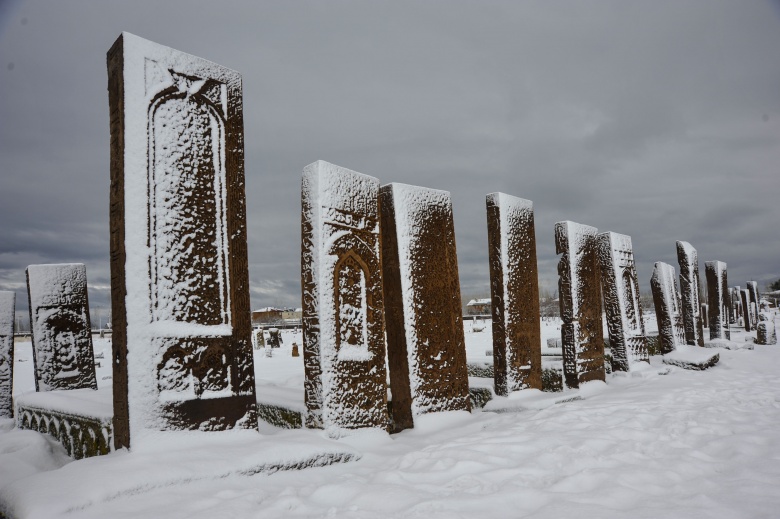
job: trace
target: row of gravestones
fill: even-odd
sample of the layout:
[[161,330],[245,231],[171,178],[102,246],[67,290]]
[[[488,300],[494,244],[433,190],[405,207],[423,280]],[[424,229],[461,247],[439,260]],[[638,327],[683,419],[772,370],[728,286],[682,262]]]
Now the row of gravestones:
[[[239,73],[123,32],[108,54],[111,143],[111,254],[114,447],[129,447],[133,438],[158,430],[256,428],[257,420],[248,287],[241,81]],[[367,427],[402,429],[413,426],[416,417],[433,411],[470,409],[469,393],[451,200],[447,192],[400,184],[379,185],[379,180],[321,161],[305,168],[302,181],[302,281],[306,425],[334,430]],[[556,250],[562,256],[559,266],[564,378],[568,388],[605,377],[601,303],[602,290],[615,369],[626,370],[648,356],[630,237],[567,221],[555,225]],[[541,387],[540,325],[533,209],[530,201],[495,192],[487,197],[496,394]],[[48,310],[37,310],[32,285],[44,284],[42,299],[67,306],[83,304],[82,322],[88,335],[85,272],[83,294],[50,272],[66,266],[47,266],[39,284],[30,268],[31,320],[48,320]],[[79,387],[95,387],[91,353],[67,349],[78,333],[55,338],[49,356],[56,367],[47,381],[78,374]],[[679,309],[676,294],[670,294],[660,308]],[[658,283],[668,291],[675,289],[673,277]],[[387,368],[393,400],[388,415]],[[38,390],[64,388],[44,381]],[[683,294],[684,309],[696,302]]]

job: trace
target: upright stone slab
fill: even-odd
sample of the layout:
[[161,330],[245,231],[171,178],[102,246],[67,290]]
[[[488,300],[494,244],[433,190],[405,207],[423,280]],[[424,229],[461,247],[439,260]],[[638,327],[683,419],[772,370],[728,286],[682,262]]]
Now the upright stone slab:
[[67,390],[88,388],[97,389],[87,290],[86,266],[82,264],[48,264],[44,265],[29,265],[26,271],[36,387],[36,391]]
[[746,289],[740,289],[740,298],[742,303],[743,311],[743,324],[746,332],[752,331],[754,329],[752,323],[752,307],[750,301],[750,292]]
[[252,353],[247,260],[241,75],[211,62],[123,33],[108,52],[109,100],[111,120],[111,253],[115,447],[129,446],[133,436],[145,430],[256,428],[256,408]]
[[756,344],[765,345],[773,345],[777,344],[777,337],[775,324],[770,314],[763,312],[759,314],[759,321],[756,329],[757,333],[756,338]]
[[702,327],[704,328],[708,328],[709,326],[709,309],[708,304],[702,302],[701,307],[701,315]]
[[685,340],[688,345],[704,346],[703,324],[702,320],[700,298],[700,282],[697,250],[685,241],[676,241],[678,262],[680,270],[680,287],[682,307],[682,313],[685,332]]
[[736,286],[729,289],[730,298],[730,313],[731,311],[730,320],[730,324],[737,325],[740,323],[741,313],[741,304],[740,287]]
[[8,291],[0,291],[0,418],[14,418],[13,396],[14,339],[15,293]]
[[381,254],[388,352],[388,363],[392,395],[392,417],[396,430],[413,427],[415,417],[426,413],[453,410],[470,410],[468,379],[452,207],[449,192],[395,183],[380,187]]
[[564,381],[569,388],[577,388],[581,383],[593,380],[605,380],[604,349],[601,308],[600,273],[598,258],[597,228],[569,221],[555,223],[555,234],[556,254],[563,255],[558,263],[560,312],[563,323],[561,327]]
[[527,388],[542,389],[541,342],[539,298],[533,205],[531,201],[518,198],[502,193],[490,193],[486,198],[488,238],[492,304],[492,322],[495,394],[502,395]]
[[348,429],[370,427],[387,429],[388,423],[381,266],[379,259],[379,222],[378,203],[379,183],[378,179],[318,160],[304,169],[302,183],[302,246],[301,253],[305,382],[306,422],[307,427],[342,428]]
[[643,319],[639,298],[639,289],[633,254],[631,237],[612,232],[598,234],[599,248],[599,259],[604,302],[612,361],[612,369],[620,371],[629,371],[631,365],[637,362],[649,362],[648,352]]
[[746,287],[748,291],[750,296],[750,300],[751,322],[753,328],[756,328],[759,321],[760,307],[760,294],[758,290],[758,285],[756,281],[748,281]]
[[705,263],[708,294],[710,340],[719,339],[730,339],[730,334],[728,318],[729,298],[727,276],[727,264],[720,261],[709,261]]
[[651,279],[651,288],[653,296],[659,335],[660,350],[664,354],[670,353],[686,343],[685,332],[680,299],[674,267],[666,263],[656,261]]

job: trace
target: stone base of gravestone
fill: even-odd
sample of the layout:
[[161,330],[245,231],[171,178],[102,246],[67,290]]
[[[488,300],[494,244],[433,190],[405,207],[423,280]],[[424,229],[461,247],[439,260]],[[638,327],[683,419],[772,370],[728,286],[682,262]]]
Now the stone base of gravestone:
[[679,346],[676,350],[663,356],[663,363],[676,366],[689,370],[694,370],[699,371],[708,369],[716,365],[719,361],[719,354],[708,351],[696,346]]

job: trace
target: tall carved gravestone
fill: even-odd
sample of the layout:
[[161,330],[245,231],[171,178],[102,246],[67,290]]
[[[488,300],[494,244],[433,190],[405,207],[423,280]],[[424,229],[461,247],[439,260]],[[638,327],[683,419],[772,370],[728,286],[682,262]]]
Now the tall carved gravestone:
[[147,430],[256,428],[256,410],[248,284],[243,154],[242,88],[238,72],[123,32],[107,54],[111,124],[111,258],[112,291],[114,432],[116,448],[130,445],[132,435]]
[[743,322],[746,333],[754,329],[752,325],[752,309],[750,301],[750,292],[746,289],[741,289],[739,292],[742,305],[743,309]]
[[651,288],[653,296],[659,335],[660,351],[665,354],[672,352],[679,346],[686,344],[685,331],[681,306],[674,267],[666,263],[656,261],[651,279]]
[[730,323],[736,325],[738,324],[741,316],[741,306],[740,287],[736,286],[729,289],[730,298]]
[[772,345],[777,344],[777,337],[775,324],[769,313],[761,312],[759,315],[759,321],[756,328],[756,344],[765,345]]
[[376,427],[386,429],[388,424],[381,265],[379,259],[379,222],[378,203],[379,181],[375,178],[318,160],[304,169],[302,183],[302,246],[301,253],[305,382],[306,422],[307,427],[344,428]]
[[756,328],[759,320],[760,306],[760,295],[758,289],[758,285],[756,281],[748,281],[746,287],[750,296],[751,320],[752,327]]
[[629,371],[631,364],[642,361],[649,362],[643,318],[639,298],[639,289],[633,254],[631,236],[606,231],[598,235],[599,257],[603,294],[613,369],[620,371]]
[[502,193],[491,193],[486,196],[489,256],[492,303],[492,321],[494,368],[494,387],[497,395],[506,395],[511,392],[529,388],[542,389],[540,313],[533,205],[531,201],[518,198]]
[[0,291],[0,418],[13,418],[14,414],[13,401],[14,332],[15,302],[15,293],[8,291]]
[[680,285],[682,308],[682,313],[685,332],[685,340],[688,345],[704,346],[703,326],[700,299],[700,282],[697,251],[687,242],[677,240],[676,244],[678,261],[680,269]]
[[598,244],[596,228],[569,221],[555,223],[555,234],[556,254],[562,255],[558,265],[560,310],[563,323],[561,328],[564,377],[565,384],[571,388],[577,388],[581,383],[593,380],[605,380],[604,353],[604,343],[601,312],[600,274],[598,258]]
[[719,339],[730,339],[730,334],[728,316],[728,309],[730,305],[727,278],[727,264],[720,261],[710,261],[705,262],[708,296],[710,340]]
[[430,412],[454,410],[470,410],[468,380],[452,206],[449,192],[395,183],[380,187],[381,254],[388,352],[388,363],[392,395],[392,416],[396,430],[413,427],[414,417]]
[[704,303],[701,304],[702,327],[704,328],[708,328],[709,326],[709,309],[708,304]]
[[26,271],[36,387],[36,391],[66,390],[88,388],[97,389],[88,302],[86,268],[84,264],[49,264],[45,265],[29,265]]

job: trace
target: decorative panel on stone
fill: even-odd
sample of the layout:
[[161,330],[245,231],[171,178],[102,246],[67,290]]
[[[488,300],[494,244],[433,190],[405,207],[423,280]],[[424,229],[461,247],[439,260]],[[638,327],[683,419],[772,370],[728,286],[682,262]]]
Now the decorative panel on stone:
[[0,291],[0,418],[14,418],[13,397],[14,339],[15,305],[15,293],[8,291]]
[[659,344],[662,354],[673,352],[679,346],[686,345],[685,332],[681,304],[674,267],[666,263],[656,261],[651,279],[651,286],[659,334]]
[[307,427],[342,428],[388,428],[382,284],[379,246],[378,179],[318,160],[304,169],[302,181],[302,238],[301,253],[305,382],[306,422]]
[[390,377],[392,396],[392,415],[395,430],[413,427],[414,417],[431,412],[454,410],[470,410],[468,379],[452,206],[449,192],[395,183],[380,187],[381,254]]
[[67,390],[87,388],[97,389],[87,290],[86,266],[82,264],[48,264],[44,265],[29,265],[26,271],[36,387],[36,391]]
[[639,288],[633,253],[631,237],[612,232],[598,234],[599,258],[603,295],[612,362],[612,369],[620,371],[629,371],[631,365],[639,361],[649,362],[643,318],[639,298]]
[[756,329],[759,319],[760,307],[759,309],[760,301],[760,295],[758,289],[758,285],[756,281],[748,281],[746,287],[748,291],[750,298],[749,303],[750,301],[751,323],[752,327]]
[[680,269],[680,286],[683,320],[685,331],[685,340],[688,345],[704,346],[703,326],[700,299],[700,282],[697,250],[686,241],[677,241],[676,244],[678,261]]
[[741,289],[739,292],[743,310],[743,324],[746,332],[753,330],[754,328],[752,324],[752,306],[750,300],[750,292],[746,289]]
[[569,221],[555,223],[555,234],[556,254],[563,255],[558,263],[560,311],[563,323],[561,328],[564,377],[564,381],[569,388],[577,388],[581,383],[593,380],[605,380],[604,355],[604,343],[601,310],[600,271],[598,257],[598,241],[596,228]]
[[256,428],[256,412],[248,284],[243,153],[242,88],[238,72],[123,32],[108,53],[109,99],[111,122],[111,252],[115,434],[116,447],[130,446],[130,436],[145,430]]
[[494,372],[494,388],[496,394],[501,395],[528,388],[542,389],[541,342],[539,297],[533,205],[531,201],[500,193],[490,193],[486,198],[490,276],[491,281]]
[[730,304],[727,277],[727,264],[720,261],[707,261],[705,265],[707,283],[709,318],[709,324],[710,340],[719,339],[730,339],[730,334],[728,318],[728,311]]

